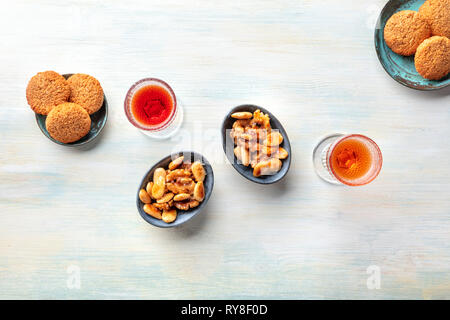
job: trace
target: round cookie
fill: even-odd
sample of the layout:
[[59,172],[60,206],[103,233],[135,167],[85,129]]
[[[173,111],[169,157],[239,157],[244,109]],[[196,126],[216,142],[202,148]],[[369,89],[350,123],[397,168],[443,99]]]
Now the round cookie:
[[69,101],[80,105],[87,110],[89,114],[93,114],[100,109],[103,103],[104,95],[102,87],[97,79],[89,75],[83,74],[74,74],[67,80],[69,84],[71,92],[70,96]]
[[415,66],[418,73],[423,77],[430,80],[438,80],[447,75],[450,71],[450,41],[448,38],[440,36],[434,36],[425,40],[418,48],[415,57]]
[[52,138],[63,143],[69,143],[74,142],[82,138],[90,131],[91,121],[89,114],[84,108],[77,104],[73,103],[62,103],[51,110],[46,119],[46,128]]
[[40,72],[33,76],[28,83],[26,90],[26,95],[27,101],[33,111],[39,114],[46,115],[52,110],[52,108],[64,102],[68,101],[70,94],[70,88],[65,78],[56,72],[52,71],[46,71],[44,72]]
[[417,12],[409,10],[404,10],[396,13],[389,18],[384,29],[384,38],[386,43],[392,51],[400,55],[409,56],[414,54],[418,46],[426,39],[431,36],[431,29],[427,22],[424,19],[420,18]]
[[431,27],[432,35],[447,36],[445,37],[450,38],[450,0],[428,0],[419,8],[419,16],[427,21]]

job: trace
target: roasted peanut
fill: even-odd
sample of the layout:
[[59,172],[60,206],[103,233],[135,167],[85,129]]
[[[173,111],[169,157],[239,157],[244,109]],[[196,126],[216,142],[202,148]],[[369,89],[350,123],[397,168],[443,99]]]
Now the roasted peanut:
[[236,134],[241,134],[245,132],[245,128],[243,126],[239,125],[236,126],[232,129],[234,130]]
[[232,139],[236,139],[240,137],[240,135],[244,133],[244,127],[240,126],[233,126],[233,127],[230,131],[230,136]]
[[239,137],[243,132],[244,134],[245,128],[239,125],[232,127],[232,130],[230,130],[230,137],[233,138]]
[[152,196],[152,192],[153,182],[151,181],[147,183],[146,190],[148,194],[149,194],[151,198],[153,198]]
[[189,204],[188,202],[174,202],[174,205],[177,209],[185,211],[190,209]]
[[236,157],[244,166],[248,166],[250,162],[250,156],[249,152],[246,148],[241,146],[237,146],[234,150],[234,153]]
[[202,181],[199,181],[195,186],[193,195],[193,199],[198,201],[200,202],[204,200],[205,194],[204,185]]
[[265,114],[259,110],[256,110],[253,115],[253,120],[254,118],[255,122],[259,124],[265,128],[269,128],[270,126],[270,119],[268,115],[269,114]]
[[192,181],[193,182],[187,185],[184,185],[184,190],[186,190],[184,193],[192,194],[194,192],[195,186],[196,184]]
[[251,159],[250,164],[253,169],[255,167],[257,163],[264,161],[269,160],[269,158],[265,153],[261,152],[257,153],[252,153],[251,155]]
[[286,159],[288,157],[288,153],[285,149],[280,147],[275,155],[278,159]]
[[239,138],[242,139],[246,141],[252,141],[256,140],[257,137],[256,134],[245,133],[241,133],[243,134],[240,134]]
[[170,165],[168,166],[169,170],[173,170],[177,168],[183,163],[184,157],[185,156],[181,156],[177,158],[168,164]]
[[253,171],[253,176],[258,177],[262,175],[272,175],[279,171],[281,168],[282,164],[280,160],[276,158],[271,158],[271,159],[263,161],[260,162],[256,164]]
[[256,129],[248,127],[245,128],[245,132],[242,136],[242,138],[251,142],[256,142],[258,141],[259,131],[262,131],[262,129]]
[[265,147],[260,144],[256,142],[254,143],[250,143],[249,146],[249,152],[253,153],[255,152],[259,152],[264,148],[262,147]]
[[181,169],[188,170],[188,171],[192,169],[191,168],[192,164],[190,163],[184,163],[181,165]]
[[280,145],[283,141],[283,137],[279,132],[275,131],[276,132],[271,132],[267,137],[264,144],[268,146],[276,146]]
[[139,192],[139,197],[142,202],[146,204],[151,202],[151,200],[150,196],[147,192],[146,190],[142,189]]
[[174,209],[170,210],[163,210],[162,216],[162,220],[167,223],[171,223],[176,220],[177,216],[177,211]]
[[191,169],[194,177],[197,182],[202,181],[204,181],[206,174],[206,172],[203,166],[199,161],[196,161],[192,164]]
[[199,201],[195,200],[191,200],[186,203],[189,205],[189,208],[193,208],[198,206],[200,203]]
[[258,162],[259,158],[259,154],[255,152],[256,153],[251,153],[250,156],[250,165],[253,169],[255,167]]
[[166,186],[169,191],[175,194],[180,193],[179,191],[178,193],[178,187],[174,184],[176,183],[169,182],[165,184],[167,185]]
[[169,210],[171,206],[167,202],[165,203],[156,203],[158,202],[151,204],[156,208],[160,210]]
[[190,198],[190,194],[184,193],[180,193],[182,194],[178,194],[173,197],[173,200],[176,201],[182,201],[186,200]]
[[165,183],[166,171],[162,168],[157,168],[154,173],[153,178],[152,196],[156,199],[160,199],[164,194],[165,190]]
[[165,203],[170,201],[174,196],[174,194],[172,193],[168,193],[164,194],[161,198],[157,200],[157,203]]
[[270,132],[269,130],[265,129],[258,129],[257,131],[256,129],[257,136],[257,140],[259,143],[263,143],[267,136]]
[[187,184],[183,184],[179,182],[170,182],[166,184],[169,191],[170,191],[176,194],[182,193],[186,193],[190,194],[194,191],[195,185],[195,184],[192,180],[191,183]]
[[145,204],[143,207],[144,212],[145,212],[149,215],[157,219],[162,219],[161,212],[151,204]]
[[190,178],[178,178],[177,181],[178,182],[181,184],[186,185],[190,184],[194,181]]
[[176,169],[174,170],[169,172],[166,177],[166,181],[173,181],[178,178],[187,177],[191,177],[191,173],[189,170],[181,169]]
[[268,156],[272,156],[270,155],[277,153],[278,149],[278,146],[263,146],[261,149],[264,154]]
[[245,119],[240,119],[236,120],[233,124],[232,128],[241,127],[243,128],[247,126],[250,122],[251,121],[247,119],[243,120]]
[[248,140],[247,142],[246,140],[241,138],[237,138],[235,142],[236,142],[236,145],[242,147],[246,149],[249,149],[250,148],[250,144]]
[[231,117],[237,119],[251,119],[253,115],[252,114],[251,112],[236,112],[232,114],[231,113]]
[[[195,182],[190,178],[179,178],[175,181],[175,185],[178,186],[181,191],[181,192],[177,192],[180,193],[186,193],[191,194],[193,191],[194,186],[195,188]],[[186,190],[184,191],[181,190]]]

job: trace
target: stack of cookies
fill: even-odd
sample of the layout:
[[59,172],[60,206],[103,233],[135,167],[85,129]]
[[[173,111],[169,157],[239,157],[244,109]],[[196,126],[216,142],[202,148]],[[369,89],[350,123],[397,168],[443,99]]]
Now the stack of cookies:
[[418,12],[410,10],[399,11],[390,17],[385,26],[384,31],[384,38],[386,43],[392,51],[400,55],[407,56],[415,55],[414,60],[417,72],[423,77],[430,80],[439,80],[446,76],[450,71],[450,0],[427,0],[420,8]]
[[77,141],[85,136],[89,133],[91,125],[91,120],[90,115],[96,112],[102,107],[104,97],[103,90],[98,80],[89,75],[83,74],[75,74],[71,76],[66,80],[63,76],[53,71],[40,72],[31,78],[26,89],[26,95],[28,103],[33,111],[39,114],[47,116],[46,121],[46,128],[52,138],[63,143],[69,143]]

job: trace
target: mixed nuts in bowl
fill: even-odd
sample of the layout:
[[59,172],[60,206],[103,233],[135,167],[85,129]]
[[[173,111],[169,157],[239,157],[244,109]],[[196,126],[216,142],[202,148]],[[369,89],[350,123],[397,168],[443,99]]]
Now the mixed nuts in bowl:
[[208,161],[200,154],[193,152],[179,152],[168,156],[161,160],[148,171],[141,182],[138,192],[137,199],[137,207],[141,217],[149,223],[159,227],[171,227],[179,225],[190,219],[201,211],[206,204],[212,192],[214,181],[214,177],[212,168]]
[[260,184],[271,184],[281,180],[287,173],[290,167],[291,157],[291,149],[289,139],[285,130],[276,117],[267,110],[259,106],[251,105],[242,105],[234,108],[228,113],[224,119],[222,126],[222,135],[223,149],[228,159],[236,170],[247,179]]

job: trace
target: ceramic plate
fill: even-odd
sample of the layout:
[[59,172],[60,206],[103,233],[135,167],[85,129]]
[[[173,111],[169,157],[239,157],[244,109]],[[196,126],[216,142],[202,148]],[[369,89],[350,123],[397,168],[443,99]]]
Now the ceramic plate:
[[375,46],[379,60],[386,71],[394,80],[410,88],[421,90],[435,90],[443,88],[450,85],[450,74],[438,81],[434,81],[425,79],[418,74],[415,68],[414,61],[414,56],[405,57],[394,53],[385,43],[383,34],[385,25],[388,19],[395,13],[402,10],[412,10],[417,11],[425,1],[423,0],[390,0],[383,9],[378,19],[375,31]]
[[[45,136],[55,143],[65,146],[74,147],[85,145],[94,140],[100,133],[104,127],[106,123],[108,115],[108,104],[105,95],[104,100],[102,107],[96,112],[90,115],[91,119],[91,128],[88,134],[79,140],[71,143],[63,143],[56,140],[52,138],[46,128],[45,122],[47,116],[35,113],[37,123],[40,129]],[[63,76],[67,79],[73,74],[64,74]]]

